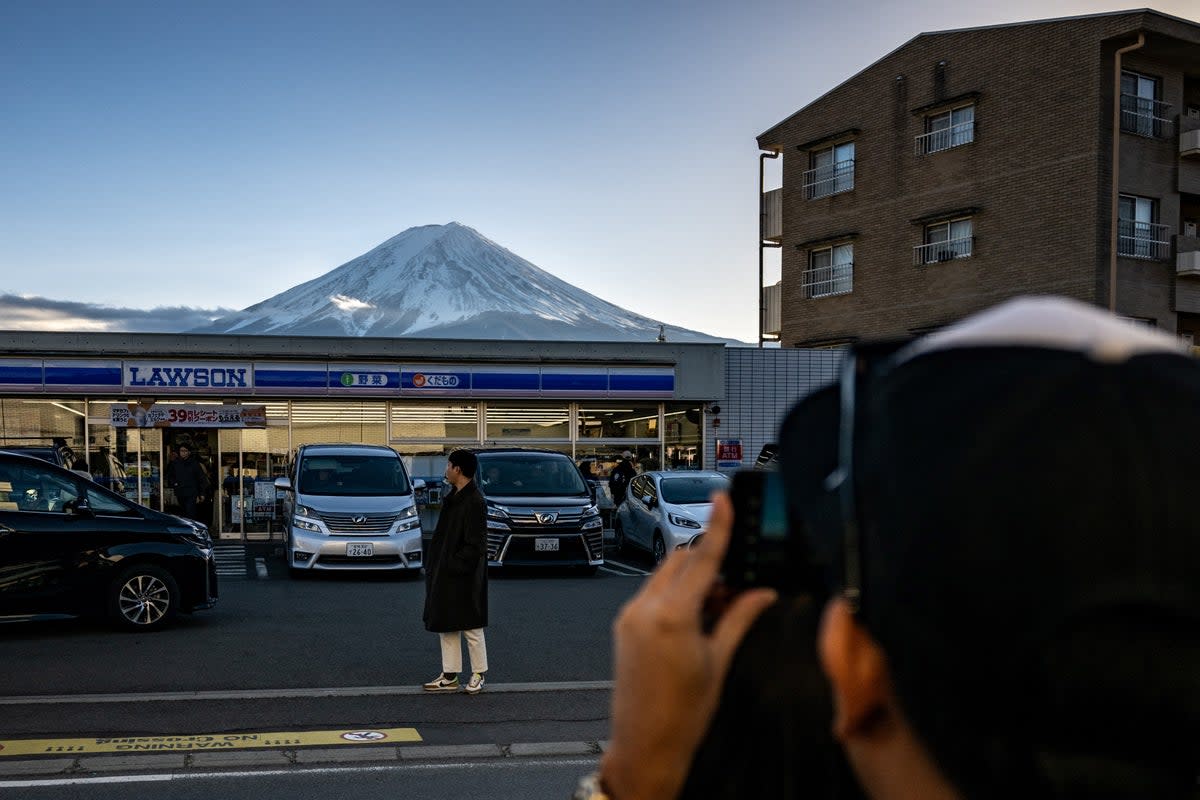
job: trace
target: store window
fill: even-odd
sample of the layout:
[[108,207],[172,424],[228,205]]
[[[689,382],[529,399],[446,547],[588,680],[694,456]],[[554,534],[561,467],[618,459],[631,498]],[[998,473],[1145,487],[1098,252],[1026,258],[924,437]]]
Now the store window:
[[587,406],[579,408],[577,422],[578,439],[631,439],[654,438],[658,437],[659,415],[659,404],[638,405],[630,403],[613,403],[600,406]]
[[78,401],[31,399],[2,399],[0,403],[0,447],[20,450],[70,469],[76,461],[86,457],[86,411],[83,403]]
[[534,440],[553,440],[570,441],[570,410],[566,404],[556,405],[494,404],[488,403],[485,412],[485,438],[488,444]]
[[702,412],[698,406],[686,404],[668,404],[664,407],[664,429],[663,442],[665,453],[664,469],[700,469],[702,465],[703,452],[701,420]]
[[293,450],[303,444],[348,442],[387,445],[387,401],[295,401],[291,406],[292,424],[292,443]]
[[429,402],[391,402],[390,408],[391,424],[392,442],[453,440],[478,441],[479,408],[477,403]]

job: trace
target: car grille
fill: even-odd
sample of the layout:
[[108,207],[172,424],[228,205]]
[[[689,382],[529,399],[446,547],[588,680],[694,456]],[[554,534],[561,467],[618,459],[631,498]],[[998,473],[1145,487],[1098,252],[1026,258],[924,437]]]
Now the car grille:
[[487,537],[488,556],[490,560],[495,560],[498,556],[509,534],[502,532],[494,532],[489,529]]
[[[509,525],[514,528],[535,528],[539,531],[567,530],[577,531],[583,515],[581,509],[560,509],[556,508],[536,509],[518,509],[508,508]],[[540,523],[535,515],[539,513],[556,513],[558,518],[552,523]]]
[[582,535],[559,536],[559,551],[535,551],[535,535],[512,536],[504,555],[505,562],[542,562],[551,564],[557,562],[579,562],[593,559],[584,543]]
[[604,539],[603,530],[598,529],[585,533],[585,535],[588,549],[593,559],[599,559],[603,557],[604,547]]
[[[321,513],[320,517],[332,533],[348,535],[368,535],[389,532],[399,517],[399,514],[366,514],[362,515]],[[365,521],[361,523],[353,521],[356,516],[364,517]]]
[[364,557],[352,557],[341,555],[322,555],[318,557],[317,564],[351,564],[355,565],[370,564],[395,564],[401,562],[401,557],[397,554],[390,554],[388,555],[379,555]]

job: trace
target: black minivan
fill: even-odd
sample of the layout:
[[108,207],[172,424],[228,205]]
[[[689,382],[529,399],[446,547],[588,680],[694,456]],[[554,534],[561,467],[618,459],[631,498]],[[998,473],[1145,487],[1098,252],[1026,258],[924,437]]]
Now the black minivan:
[[144,631],[162,629],[178,614],[213,607],[218,597],[217,579],[211,538],[205,525],[140,506],[73,472],[36,458],[0,450],[0,621],[46,617],[106,615],[121,628]]
[[604,562],[604,540],[602,520],[596,503],[595,488],[589,485],[572,459],[559,451],[519,448],[473,449],[479,460],[476,481],[485,498],[487,511],[489,565],[494,567],[544,565],[571,566],[593,574]]

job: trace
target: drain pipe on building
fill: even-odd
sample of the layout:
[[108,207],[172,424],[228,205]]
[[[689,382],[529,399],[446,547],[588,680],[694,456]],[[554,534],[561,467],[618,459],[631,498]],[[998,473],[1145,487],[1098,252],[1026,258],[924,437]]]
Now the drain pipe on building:
[[1112,150],[1112,179],[1110,213],[1111,235],[1110,240],[1109,287],[1109,311],[1116,314],[1117,261],[1119,245],[1119,189],[1121,125],[1121,86],[1122,58],[1124,54],[1142,48],[1145,43],[1145,35],[1140,31],[1136,42],[1116,50],[1114,57],[1114,80]]
[[760,217],[759,222],[758,257],[758,347],[762,349],[764,342],[765,306],[764,285],[764,252],[766,211],[765,204],[765,159],[777,159],[780,154],[780,150],[774,150],[760,153],[759,190]]

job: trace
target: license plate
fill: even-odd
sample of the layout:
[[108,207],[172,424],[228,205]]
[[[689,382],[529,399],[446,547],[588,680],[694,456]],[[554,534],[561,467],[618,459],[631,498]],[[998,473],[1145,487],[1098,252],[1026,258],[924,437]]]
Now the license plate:
[[559,539],[555,538],[536,538],[534,541],[535,551],[559,551]]
[[347,546],[346,556],[350,557],[370,557],[374,555],[372,543],[349,543]]

